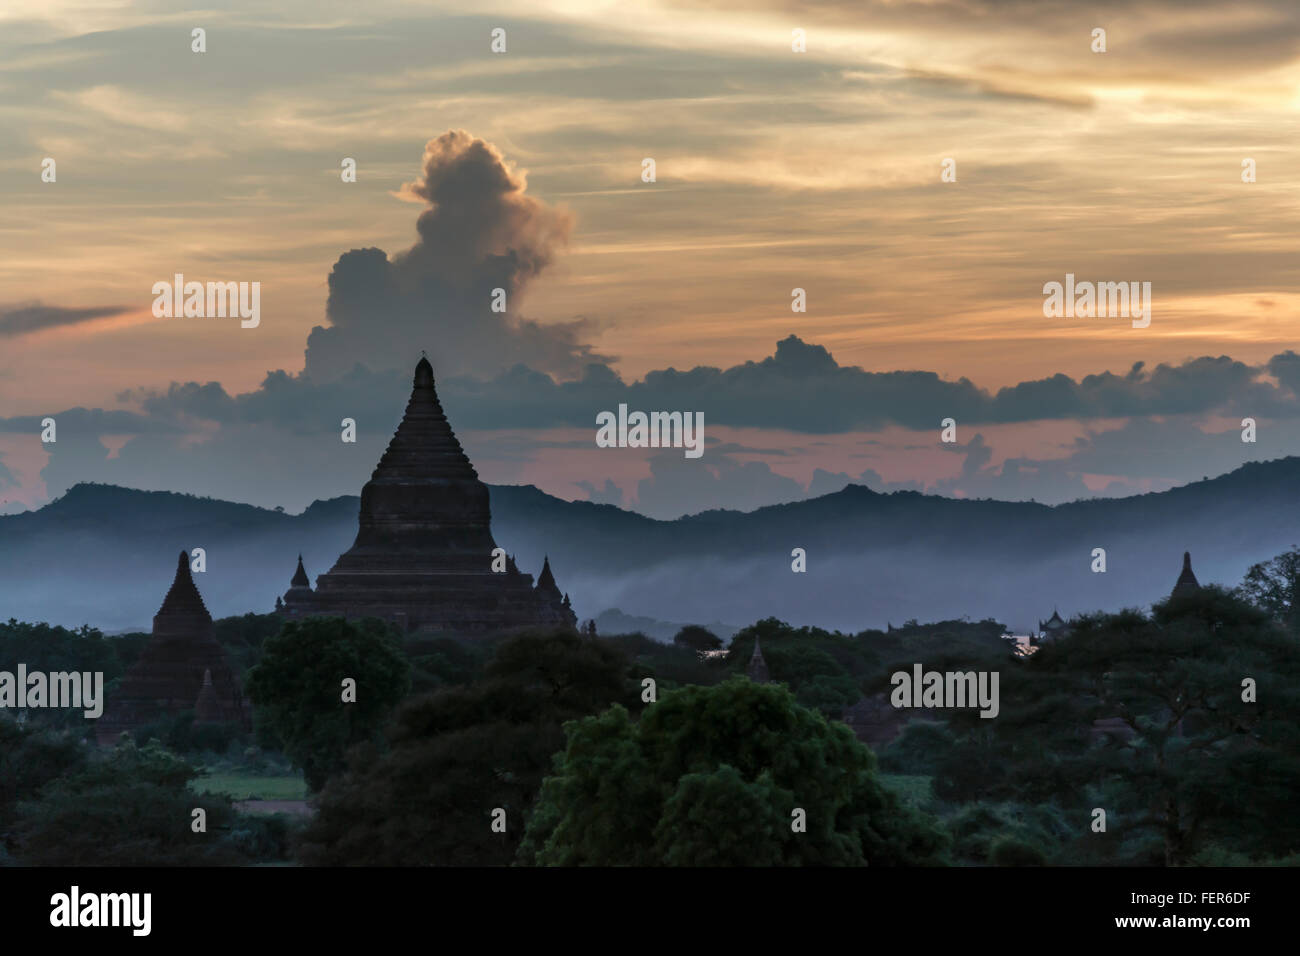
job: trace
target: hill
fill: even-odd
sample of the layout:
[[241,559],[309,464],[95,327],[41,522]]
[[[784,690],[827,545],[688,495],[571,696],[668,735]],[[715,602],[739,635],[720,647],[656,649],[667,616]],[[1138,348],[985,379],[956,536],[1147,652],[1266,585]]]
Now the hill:
[[[1232,473],[1160,493],[1049,506],[1026,502],[954,499],[911,492],[880,494],[855,484],[823,497],[748,512],[714,511],[662,522],[611,506],[560,500],[530,486],[491,486],[493,529],[498,543],[517,556],[522,569],[536,574],[546,553],[582,619],[612,609],[665,621],[748,623],[770,615],[802,623],[854,631],[915,618],[995,617],[1020,630],[1051,614],[1145,605],[1169,592],[1188,549],[1200,580],[1237,584],[1248,567],[1300,542],[1300,457],[1243,465]],[[181,494],[82,483],[39,510],[0,518],[0,617],[117,629],[146,628],[170,583],[177,551],[205,547],[208,569],[198,583],[214,616],[269,610],[287,586],[300,550],[313,581],[354,539],[359,499],[351,496],[316,502],[299,515]],[[791,573],[791,550],[807,551],[807,573]],[[1091,573],[1093,548],[1106,549],[1107,573]]]

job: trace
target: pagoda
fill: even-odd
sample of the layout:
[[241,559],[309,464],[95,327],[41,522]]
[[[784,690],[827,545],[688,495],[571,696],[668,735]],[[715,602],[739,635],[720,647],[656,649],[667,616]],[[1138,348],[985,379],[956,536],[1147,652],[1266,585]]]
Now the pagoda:
[[432,367],[425,357],[416,366],[412,393],[402,420],[361,495],[359,529],[354,543],[311,588],[301,560],[279,610],[285,616],[331,615],[354,619],[373,617],[388,621],[406,632],[485,633],[534,626],[576,627],[577,617],[558,588],[547,558],[535,588],[531,576],[519,570],[512,555],[503,559],[490,530],[489,493],[453,433],[436,394]]
[[221,644],[216,639],[213,621],[192,578],[187,553],[180,552],[175,578],[154,620],[151,638],[110,699],[95,728],[99,744],[113,744],[121,733],[193,710],[198,723],[236,723],[246,730],[251,729],[251,711]]
[[1182,570],[1171,593],[1171,598],[1179,598],[1195,594],[1199,591],[1200,585],[1191,567],[1190,552],[1184,553]]
[[770,673],[766,662],[762,654],[759,640],[756,635],[754,651],[746,668],[746,676],[751,680],[757,683],[771,683]]
[[1038,633],[1033,643],[1041,643],[1065,636],[1070,632],[1070,627],[1060,616],[1058,610],[1054,609],[1052,616],[1045,621],[1039,620],[1038,625]]

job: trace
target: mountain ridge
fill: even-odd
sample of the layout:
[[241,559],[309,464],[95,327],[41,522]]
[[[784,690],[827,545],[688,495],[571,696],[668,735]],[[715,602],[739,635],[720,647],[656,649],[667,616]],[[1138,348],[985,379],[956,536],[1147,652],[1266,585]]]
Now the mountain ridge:
[[[746,511],[716,509],[664,521],[609,505],[560,499],[530,485],[490,485],[494,535],[535,576],[548,553],[561,589],[570,593],[581,618],[611,609],[661,620],[731,621],[742,625],[772,613],[797,623],[857,630],[894,620],[994,616],[1023,631],[1060,604],[1062,612],[1142,606],[1167,594],[1189,549],[1200,580],[1237,584],[1246,568],[1300,542],[1300,456],[1249,463],[1218,477],[1128,498],[1096,498],[1058,504],[951,498],[911,491],[882,493],[854,483],[828,495]],[[358,496],[317,500],[298,514],[188,494],[83,482],[39,509],[0,517],[0,616],[115,629],[146,626],[162,599],[177,549],[205,547],[209,569],[198,581],[216,615],[270,610],[303,552],[313,583],[356,538]],[[807,552],[807,573],[791,572],[791,551],[800,546]],[[1107,573],[1091,574],[1092,550],[1106,548]]]

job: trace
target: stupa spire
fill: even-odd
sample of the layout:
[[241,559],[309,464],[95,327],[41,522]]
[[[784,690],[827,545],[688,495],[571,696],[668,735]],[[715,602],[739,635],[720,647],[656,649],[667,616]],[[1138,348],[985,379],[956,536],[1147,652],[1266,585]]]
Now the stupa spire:
[[297,569],[291,580],[291,587],[306,587],[310,588],[310,582],[304,567],[301,552],[298,557]]
[[1191,567],[1190,552],[1184,551],[1182,570],[1177,580],[1171,596],[1177,596],[1192,593],[1200,589],[1199,583]]
[[545,556],[543,567],[539,575],[536,587],[537,591],[549,594],[553,594],[557,599],[561,596],[549,564],[549,556]]
[[478,476],[451,429],[437,395],[432,367],[427,358],[421,358],[415,368],[412,393],[401,422],[372,475],[372,482],[430,481],[438,479],[477,481]]
[[187,551],[180,551],[176,573],[172,584],[166,595],[158,613],[159,616],[182,615],[196,615],[211,621],[210,615],[192,578]]

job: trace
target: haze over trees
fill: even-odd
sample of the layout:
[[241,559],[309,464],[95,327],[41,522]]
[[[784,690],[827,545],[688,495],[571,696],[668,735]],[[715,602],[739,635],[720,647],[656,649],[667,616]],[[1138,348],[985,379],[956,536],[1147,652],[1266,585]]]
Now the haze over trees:
[[[299,863],[349,865],[727,864],[1198,865],[1300,863],[1300,827],[1292,805],[1300,786],[1300,637],[1294,630],[1296,549],[1253,566],[1237,590],[1205,585],[1142,610],[1073,615],[1071,631],[1026,658],[1014,655],[999,621],[952,620],[843,633],[765,618],[737,631],[727,656],[703,657],[708,630],[691,625],[682,641],[544,632],[509,637],[397,639],[384,624],[312,618],[283,625],[269,614],[216,621],[216,631],[255,699],[258,730],[311,775],[319,811],[291,845]],[[22,725],[0,712],[0,863],[231,863],[286,860],[292,824],[235,812],[225,796],[199,796],[201,764],[236,766],[238,787],[270,763],[279,785],[298,785],[282,758],[183,713],[105,751],[84,744],[87,721],[35,710]],[[922,711],[875,757],[838,719],[856,700],[888,695],[891,674],[920,662],[927,670],[999,672],[1001,708],[996,720],[955,708]],[[109,686],[136,658],[146,634],[119,636],[12,621],[0,626],[0,671],[22,660],[40,670],[103,668]],[[760,685],[741,677],[758,641],[776,685]],[[188,837],[189,812],[200,804],[208,810],[208,841]],[[342,702],[343,677],[357,680],[356,704]],[[805,812],[806,833],[791,829],[795,809]],[[646,678],[656,681],[657,701],[641,696]],[[1097,809],[1106,811],[1105,830],[1093,829]]]
[[[1239,581],[1251,565],[1300,541],[1300,513],[1294,508],[1300,456],[1244,465],[1232,473],[1163,492],[1116,499],[1092,499],[1051,507],[1033,503],[951,498],[908,492],[881,494],[856,484],[824,496],[749,512],[711,511],[671,521],[657,521],[607,505],[557,499],[529,486],[490,487],[494,534],[523,567],[536,568],[547,551],[584,620],[609,608],[688,623],[724,622],[740,626],[765,617],[854,632],[890,621],[997,617],[1021,632],[1057,605],[1067,617],[1088,609],[1144,606],[1167,589],[1184,550],[1191,550],[1202,580]],[[328,567],[355,539],[358,504],[356,496],[317,502],[299,515],[183,495],[83,484],[38,511],[0,517],[0,575],[10,585],[2,615],[78,627],[88,621],[105,630],[145,627],[166,584],[156,558],[178,540],[203,540],[223,556],[204,576],[203,597],[216,617],[270,609],[287,586],[300,550],[312,575]],[[1111,573],[1094,575],[1078,556],[1079,541],[1106,542]],[[808,550],[808,574],[792,577],[787,556],[795,544]],[[66,555],[88,551],[115,554],[113,562],[70,563]],[[719,568],[744,587],[720,586]]]

